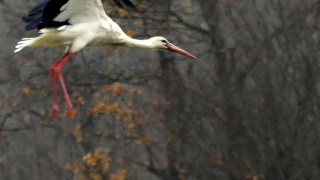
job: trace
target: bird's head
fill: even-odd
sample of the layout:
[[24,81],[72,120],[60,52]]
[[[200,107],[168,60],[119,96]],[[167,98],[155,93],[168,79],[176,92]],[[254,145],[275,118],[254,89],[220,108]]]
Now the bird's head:
[[153,37],[148,40],[153,44],[154,48],[159,49],[163,49],[171,51],[182,54],[183,55],[191,58],[198,59],[195,56],[182,49],[175,45],[169,42],[166,38],[158,36],[157,37]]

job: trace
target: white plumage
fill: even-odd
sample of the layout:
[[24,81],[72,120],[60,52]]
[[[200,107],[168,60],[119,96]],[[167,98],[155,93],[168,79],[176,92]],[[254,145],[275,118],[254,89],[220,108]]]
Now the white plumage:
[[66,3],[66,4],[62,6],[61,11],[61,13],[53,20],[62,22],[68,20],[71,24],[75,24],[85,22],[90,22],[97,21],[102,19],[106,19],[108,18],[105,13],[103,7],[103,6],[100,0],[71,0]]
[[[67,104],[67,113],[71,111],[72,105],[61,74],[61,69],[63,66],[72,56],[76,52],[87,46],[121,45],[128,47],[159,49],[165,49],[179,53],[191,58],[197,58],[189,53],[170,43],[164,37],[155,37],[144,40],[140,40],[134,39],[126,35],[119,26],[110,18],[105,13],[101,0],[44,0],[30,11],[29,14],[22,19],[27,23],[26,30],[31,30],[36,28],[40,29],[41,36],[33,38],[24,38],[16,44],[15,53],[20,51],[27,46],[42,46],[65,47],[67,52],[63,57],[51,65],[50,69],[53,91],[53,101],[54,103],[51,118],[49,119],[53,119],[57,116],[58,110],[57,94],[56,81],[56,77],[58,77],[64,93]],[[125,3],[131,4],[131,2],[127,0],[121,0]],[[116,0],[117,4],[120,2]]]

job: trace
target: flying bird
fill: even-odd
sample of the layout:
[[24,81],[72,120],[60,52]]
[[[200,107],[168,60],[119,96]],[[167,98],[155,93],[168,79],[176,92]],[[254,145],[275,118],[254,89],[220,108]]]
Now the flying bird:
[[[134,39],[125,34],[117,23],[114,22],[105,12],[101,0],[44,0],[31,9],[27,15],[21,19],[26,23],[25,30],[29,31],[37,28],[42,35],[32,38],[24,38],[16,44],[15,53],[28,46],[62,47],[66,49],[66,53],[59,59],[50,66],[50,75],[52,83],[53,105],[51,115],[49,120],[54,120],[58,114],[58,103],[57,96],[56,77],[59,80],[65,97],[66,105],[66,112],[68,117],[72,109],[72,104],[65,84],[61,73],[61,69],[68,60],[72,57],[74,53],[88,46],[94,46],[117,45],[135,48],[160,49],[172,51],[196,59],[195,56],[169,42],[166,38],[158,36],[142,40]],[[128,0],[113,0],[113,2],[121,8],[126,7],[134,8],[134,5]]]

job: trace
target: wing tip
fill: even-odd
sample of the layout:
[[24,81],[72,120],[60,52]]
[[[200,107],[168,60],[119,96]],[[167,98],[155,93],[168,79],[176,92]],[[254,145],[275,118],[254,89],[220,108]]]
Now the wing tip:
[[31,45],[33,41],[34,38],[22,38],[21,41],[19,41],[15,47],[14,53],[17,53],[27,46]]

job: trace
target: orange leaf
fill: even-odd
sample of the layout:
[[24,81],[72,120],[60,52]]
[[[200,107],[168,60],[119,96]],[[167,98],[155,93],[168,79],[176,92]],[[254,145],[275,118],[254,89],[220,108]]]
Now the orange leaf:
[[189,8],[187,5],[183,5],[182,4],[181,9],[185,11],[186,10]]
[[79,96],[77,99],[77,100],[80,104],[84,105],[85,101],[84,103],[84,97],[83,96]]
[[81,143],[82,141],[82,137],[78,137],[76,140],[77,143]]
[[110,162],[111,158],[109,158],[108,153],[109,153],[109,149],[106,149],[106,154],[103,155],[100,160],[101,161],[102,169],[102,170],[104,173],[108,171],[110,167],[109,160]]
[[87,160],[92,157],[92,153],[90,152],[88,153],[84,156],[83,155],[82,160]]
[[137,7],[139,11],[140,10],[144,10],[147,9],[147,6],[143,4],[141,4]]
[[104,173],[108,171],[110,167],[109,160],[110,159],[106,156],[103,156],[101,159],[102,168],[102,172],[104,172]]
[[121,20],[120,19],[116,19],[115,21],[117,24],[121,24]]
[[101,130],[96,130],[95,133],[97,135],[102,135],[103,131]]
[[128,172],[124,169],[120,170],[116,173],[111,175],[110,180],[124,180],[126,176],[126,172]]
[[133,118],[132,120],[132,116],[129,115],[127,116],[123,119],[127,122],[132,122]]
[[24,94],[28,95],[30,93],[30,89],[26,87],[27,88],[23,88],[23,90]]
[[77,114],[77,110],[76,109],[72,109],[68,112],[69,114],[70,119],[71,118],[75,118],[76,114]]
[[40,114],[43,118],[46,114],[46,111],[42,110],[40,113]]
[[135,124],[133,123],[129,123],[128,128],[131,129],[135,127]]
[[18,105],[18,103],[17,102],[13,102],[12,105],[12,107],[16,108]]
[[87,164],[92,166],[96,166],[98,162],[98,159],[96,158],[91,158],[86,161]]
[[118,11],[120,15],[120,16],[124,16],[128,15],[128,12],[126,10],[122,9],[118,9]]
[[46,90],[41,90],[40,93],[42,96],[47,96],[47,94],[48,94]]
[[135,33],[135,31],[131,30],[129,30],[125,33],[129,36],[133,36]]
[[95,156],[100,156],[101,153],[103,149],[101,148],[103,147],[99,147],[95,149],[94,157]]
[[80,124],[76,124],[78,125],[74,128],[73,133],[73,134],[77,134],[81,133],[81,125]]
[[119,46],[120,47],[117,47],[114,51],[114,53],[115,55],[119,55],[120,54],[120,50],[123,48]]
[[96,173],[91,173],[89,174],[92,179],[95,180],[102,180],[102,176],[100,174]]
[[150,166],[150,162],[149,161],[145,161],[144,164],[146,166]]
[[70,163],[66,163],[64,166],[65,169],[67,170],[71,170],[72,169],[72,165]]
[[137,91],[137,95],[143,94],[142,93],[143,90],[140,88],[138,88]]
[[138,121],[141,125],[142,124],[145,118],[145,116],[143,115],[139,115],[138,117]]
[[135,24],[138,25],[142,25],[143,24],[143,20],[141,19],[139,19],[135,21]]
[[137,139],[136,142],[138,144],[144,146],[146,146],[150,144],[150,139],[148,138],[139,138],[141,139]]

